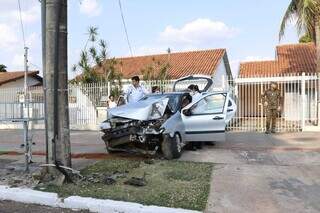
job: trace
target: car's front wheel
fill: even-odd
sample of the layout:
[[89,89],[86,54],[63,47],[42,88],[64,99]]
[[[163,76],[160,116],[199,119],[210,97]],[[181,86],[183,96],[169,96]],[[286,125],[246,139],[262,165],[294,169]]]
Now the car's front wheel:
[[182,152],[183,144],[180,135],[176,133],[174,136],[175,137],[170,137],[170,135],[164,135],[161,148],[162,148],[162,152],[165,158],[169,160],[178,158],[181,156]]

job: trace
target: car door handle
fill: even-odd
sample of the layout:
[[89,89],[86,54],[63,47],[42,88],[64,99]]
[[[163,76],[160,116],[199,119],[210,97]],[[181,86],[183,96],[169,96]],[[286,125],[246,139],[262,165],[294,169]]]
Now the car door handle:
[[212,119],[214,120],[221,120],[225,118],[218,116],[217,116]]
[[227,109],[227,112],[232,112],[234,110],[232,109]]

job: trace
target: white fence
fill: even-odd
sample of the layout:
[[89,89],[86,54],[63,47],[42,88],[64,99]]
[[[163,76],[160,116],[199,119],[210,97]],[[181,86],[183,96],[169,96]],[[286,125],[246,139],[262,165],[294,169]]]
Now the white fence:
[[[237,113],[228,126],[226,130],[233,131],[256,131],[260,132],[265,131],[266,115],[266,110],[264,109],[261,97],[265,90],[269,88],[271,82],[277,82],[283,98],[283,103],[282,110],[277,119],[277,130],[281,132],[293,132],[305,130],[318,124],[317,113],[317,95],[319,84],[319,78],[315,75],[306,75],[294,75],[272,76],[249,78],[241,78],[235,79],[233,87],[223,89],[230,89],[238,107]],[[106,83],[96,83],[94,84],[85,84],[69,85],[69,105],[70,123],[71,129],[97,130],[99,123],[103,121],[106,117],[106,102],[109,96],[116,88],[118,84]],[[17,118],[27,111],[19,101],[19,95],[23,93],[23,88],[9,88],[5,89],[0,89],[0,120],[11,118]],[[30,97],[30,101],[29,112],[31,117],[36,118],[44,117],[44,99],[42,87],[33,87],[28,90]],[[172,91],[174,81],[168,80],[166,81],[152,81],[142,82],[147,89],[151,91],[152,86],[159,86],[161,91],[166,92]],[[185,89],[189,83],[196,83],[202,89],[204,86],[204,82],[188,82],[184,84],[178,85],[178,89]],[[1,123],[0,128],[17,128],[17,124]],[[36,128],[44,128],[43,121],[35,121],[33,127]],[[122,81],[122,90],[125,90],[131,81]],[[210,88],[214,90],[218,88]]]
[[266,117],[266,110],[262,102],[262,96],[265,90],[270,89],[270,82],[276,82],[281,92],[283,102],[281,111],[278,115],[276,129],[280,132],[290,132],[303,131],[311,128],[317,126],[318,121],[317,116],[317,95],[319,84],[319,79],[317,75],[305,74],[300,75],[293,75],[271,76],[251,78],[239,78],[235,80],[234,94],[238,109],[236,115],[230,123],[227,129],[231,131],[256,131],[260,132],[265,131]]

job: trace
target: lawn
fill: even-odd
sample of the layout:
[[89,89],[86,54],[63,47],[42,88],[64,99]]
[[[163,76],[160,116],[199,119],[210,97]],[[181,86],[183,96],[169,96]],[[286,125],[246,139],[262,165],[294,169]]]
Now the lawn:
[[[50,185],[41,190],[52,192],[57,192],[61,197],[65,197],[73,195],[77,195],[85,197],[92,197],[102,199],[108,199],[135,202],[147,205],[154,205],[187,209],[198,210],[205,210],[210,187],[210,182],[213,164],[175,161],[170,161],[156,160],[151,164],[142,160],[108,159],[99,162],[82,170],[81,173],[86,177],[92,177],[93,174],[101,180],[97,183],[93,183],[93,181],[85,181],[78,184],[67,184],[60,187]],[[145,173],[147,186],[138,187],[124,184],[124,182],[132,177],[143,177]],[[125,173],[127,176],[118,178],[116,184],[108,185],[102,182],[103,178],[109,174],[113,174],[114,172]]]

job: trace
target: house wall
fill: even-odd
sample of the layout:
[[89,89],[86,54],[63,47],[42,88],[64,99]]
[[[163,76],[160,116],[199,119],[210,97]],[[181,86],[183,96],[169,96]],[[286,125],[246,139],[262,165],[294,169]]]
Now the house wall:
[[[301,120],[301,114],[302,110],[301,105],[302,97],[304,94],[306,100],[305,107],[305,118],[311,121],[315,120],[316,116],[316,89],[310,86],[306,87],[306,89],[303,95],[301,93],[301,88],[300,84],[288,83],[280,84],[279,88],[281,92],[283,99],[283,103],[281,117],[288,121],[297,121]],[[239,85],[238,90],[238,117],[258,117],[265,116],[266,110],[263,106],[262,95],[265,90],[270,87],[266,84],[248,84],[244,85]]]
[[213,79],[214,88],[219,88],[228,89],[228,77],[225,64],[223,59],[222,58],[215,72],[212,77]]
[[[23,88],[24,86],[24,78],[23,78],[13,81],[0,85],[0,89],[9,88]],[[33,86],[38,84],[41,83],[39,80],[33,77],[28,77],[27,81],[28,85],[29,86]]]

